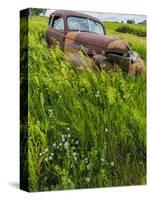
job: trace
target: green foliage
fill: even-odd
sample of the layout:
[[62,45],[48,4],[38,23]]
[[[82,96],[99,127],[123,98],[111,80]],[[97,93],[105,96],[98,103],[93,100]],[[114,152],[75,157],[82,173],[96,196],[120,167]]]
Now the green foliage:
[[41,14],[45,15],[45,14],[47,10],[48,9],[42,9],[34,8],[30,8],[30,15],[34,15],[32,16],[36,15],[37,15],[37,16]]
[[142,37],[146,37],[146,30],[139,29],[131,27],[131,26],[126,25],[122,25],[120,26],[115,30],[118,32],[124,33],[128,33]]
[[29,110],[28,117],[29,128],[28,132],[29,186],[29,190],[34,191],[83,188],[131,185],[145,184],[146,170],[146,85],[145,78],[139,77],[130,78],[123,74],[121,70],[116,69],[116,72],[109,74],[103,70],[95,74],[89,69],[81,74],[75,71],[71,65],[66,61],[64,53],[60,49],[58,45],[48,49],[43,36],[47,27],[47,19],[40,17],[31,17],[29,23],[29,75]]

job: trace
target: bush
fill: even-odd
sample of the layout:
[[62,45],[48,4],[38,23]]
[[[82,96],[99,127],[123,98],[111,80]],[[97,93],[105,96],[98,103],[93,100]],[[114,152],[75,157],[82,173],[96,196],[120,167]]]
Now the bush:
[[146,31],[141,29],[137,29],[129,26],[127,25],[121,25],[123,26],[119,26],[116,30],[117,32],[126,33],[132,34],[135,35],[142,37],[146,37]]

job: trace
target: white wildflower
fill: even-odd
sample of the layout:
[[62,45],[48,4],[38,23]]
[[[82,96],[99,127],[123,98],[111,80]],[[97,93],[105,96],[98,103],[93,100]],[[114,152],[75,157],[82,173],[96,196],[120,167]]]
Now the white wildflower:
[[90,178],[89,177],[85,177],[87,178],[85,179],[88,184],[90,182]]
[[70,131],[70,127],[67,127],[67,130]]
[[98,98],[100,96],[97,94],[95,94],[95,97]]
[[53,143],[53,147],[56,147],[56,143]]
[[113,167],[114,166],[114,162],[112,162],[109,164]]
[[79,141],[76,141],[75,144],[79,144]]
[[88,158],[85,158],[84,161],[87,165],[88,162]]
[[73,152],[73,156],[77,156],[77,153],[75,152]]
[[75,152],[73,152],[73,157],[76,162],[77,159],[77,153]]
[[77,148],[73,146],[72,149],[75,150]]
[[70,145],[69,142],[66,141],[64,144],[64,148],[67,149],[68,149]]
[[89,163],[87,166],[88,171],[89,170],[90,170],[91,167]]
[[104,161],[104,159],[102,157],[100,158],[103,163]]
[[53,109],[50,109],[49,112],[52,113],[53,113]]
[[97,99],[100,95],[99,96],[99,91],[98,90],[95,94],[95,96]]
[[45,159],[46,163],[48,161],[48,157],[46,157]]
[[45,148],[45,152],[48,152],[48,148]]
[[38,119],[37,122],[38,126],[40,123],[40,121]]
[[49,156],[49,160],[53,160],[53,157],[51,156]]
[[39,154],[41,157],[43,153],[41,152]]
[[77,159],[77,157],[75,155],[74,158],[75,162]]
[[105,132],[108,132],[108,128],[105,128]]
[[62,139],[63,143],[65,141],[65,137],[62,133],[62,137],[61,135]]
[[60,148],[62,145],[61,141],[59,144]]

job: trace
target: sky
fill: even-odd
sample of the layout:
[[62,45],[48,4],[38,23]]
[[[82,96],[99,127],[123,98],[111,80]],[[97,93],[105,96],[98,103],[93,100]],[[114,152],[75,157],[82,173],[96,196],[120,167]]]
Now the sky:
[[[89,12],[85,11],[87,12],[81,12],[83,13],[87,13],[85,14],[91,15],[97,18],[101,21],[103,22],[104,21],[117,21],[121,22],[122,21],[126,22],[128,18],[129,19],[133,19],[135,22],[136,23],[142,22],[142,21],[147,19],[146,15],[142,15],[128,14],[124,14],[112,13],[108,13],[98,12],[100,13],[94,12]],[[55,11],[53,10],[47,10],[47,11],[46,15],[49,16],[51,12]]]
[[122,21],[126,22],[128,19],[132,19],[133,20],[137,23],[142,22],[140,21],[146,20],[146,15],[142,15],[126,14],[110,13],[98,13],[90,12],[86,12],[84,13],[91,14],[91,15],[96,17],[98,18],[102,21],[117,21],[121,22]]

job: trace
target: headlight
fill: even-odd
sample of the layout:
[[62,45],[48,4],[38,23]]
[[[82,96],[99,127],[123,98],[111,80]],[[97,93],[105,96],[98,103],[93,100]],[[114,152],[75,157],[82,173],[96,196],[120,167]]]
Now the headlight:
[[136,52],[132,52],[131,59],[132,62],[135,62],[138,58],[138,53]]

